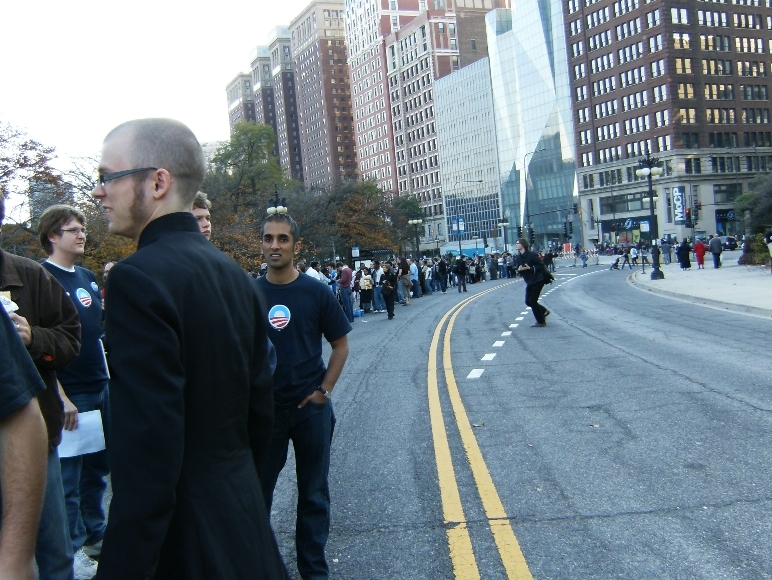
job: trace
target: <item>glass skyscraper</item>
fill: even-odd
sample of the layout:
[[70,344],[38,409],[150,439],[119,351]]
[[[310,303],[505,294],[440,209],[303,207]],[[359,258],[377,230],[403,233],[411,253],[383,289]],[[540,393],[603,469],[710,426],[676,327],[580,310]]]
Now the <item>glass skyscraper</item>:
[[[567,241],[563,236],[565,220],[574,218],[571,211],[576,193],[575,143],[572,116],[571,89],[567,61],[562,2],[558,0],[524,0],[511,9],[497,9],[487,14],[486,18],[498,152],[499,178],[503,213],[510,216],[509,239],[515,239],[518,224],[522,226],[524,236],[529,223],[534,228],[537,247],[544,248]],[[581,240],[580,221],[575,220],[573,240]]]

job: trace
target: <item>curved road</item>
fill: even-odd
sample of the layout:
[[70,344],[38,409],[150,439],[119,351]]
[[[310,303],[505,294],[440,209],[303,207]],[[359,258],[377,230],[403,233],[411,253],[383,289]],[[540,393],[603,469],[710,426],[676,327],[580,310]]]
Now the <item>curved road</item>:
[[[600,268],[562,269],[542,300],[552,311],[547,328],[530,328],[533,319],[523,306],[523,282],[502,281],[470,286],[469,294],[434,295],[397,308],[394,322],[374,313],[356,321],[350,337],[351,354],[334,396],[337,418],[331,467],[332,527],[327,552],[333,578],[362,579],[521,578],[554,579],[772,579],[772,477],[772,391],[769,387],[772,363],[766,349],[771,322],[658,297],[629,286],[623,273]],[[435,330],[444,340],[448,326],[436,328],[445,314],[458,306],[449,340],[453,381],[443,370],[444,341],[440,339],[436,355],[438,402],[451,457],[438,463],[430,412],[430,347]],[[294,467],[290,461],[278,484],[271,519],[290,572],[294,573]],[[456,489],[464,519],[448,516],[448,489]],[[456,551],[453,537],[468,536],[472,553]],[[518,540],[501,543],[504,525]],[[490,509],[498,498],[504,517]],[[453,382],[461,400],[452,406]],[[517,563],[518,543],[526,564]]]

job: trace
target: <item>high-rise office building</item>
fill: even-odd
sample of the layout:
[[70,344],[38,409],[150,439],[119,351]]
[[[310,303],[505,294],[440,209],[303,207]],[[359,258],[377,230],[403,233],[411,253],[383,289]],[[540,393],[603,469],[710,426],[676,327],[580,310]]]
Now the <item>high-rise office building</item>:
[[280,164],[292,178],[303,181],[303,171],[299,123],[297,109],[297,97],[293,61],[292,56],[290,30],[286,27],[280,26],[273,29],[267,40],[267,46],[270,57],[271,71],[273,82],[274,103],[276,108],[276,120],[278,151]]
[[545,248],[563,243],[563,225],[570,215],[576,189],[575,156],[570,87],[566,54],[561,0],[522,0],[514,8],[491,11],[486,17],[498,154],[499,177],[503,217],[509,216],[508,238],[513,239],[520,225],[524,234],[533,239],[538,247]]
[[297,88],[297,104],[303,172],[306,184],[321,187],[331,186],[343,179],[357,179],[358,173],[347,53],[344,35],[343,0],[313,0],[290,24],[291,47]]
[[[602,0],[595,2],[568,0],[564,16],[572,81],[582,213],[587,241],[635,242],[655,229],[659,236],[683,237],[701,233],[742,234],[745,226],[735,216],[731,206],[758,171],[772,170],[768,84],[772,14],[769,0],[731,0],[664,2],[660,0]],[[647,180],[636,175],[640,160],[647,152],[659,159],[664,173],[652,181],[655,191],[655,222],[651,224]],[[698,206],[697,226],[692,230],[694,207]]]
[[240,72],[226,87],[226,93],[228,105],[230,131],[232,133],[236,124],[243,121],[254,122],[255,118],[255,109],[254,105],[251,76]]
[[396,193],[396,169],[392,121],[388,96],[388,76],[384,38],[408,23],[426,9],[426,0],[345,0],[344,16],[346,29],[345,36],[349,57],[350,82],[353,101],[357,156],[362,177],[376,181],[382,190]]
[[[276,135],[278,133],[275,106],[271,61],[269,49],[265,46],[258,46],[254,51],[250,60],[251,62],[252,78],[254,94],[255,118],[256,122],[270,126]],[[274,146],[273,154],[278,156],[278,140]]]
[[[487,237],[488,247],[503,251],[505,247],[504,234],[498,227],[502,217],[508,218],[516,226],[516,215],[504,215],[501,211],[496,131],[494,120],[493,99],[489,59],[486,57],[434,82],[439,165],[444,185],[443,197],[445,223],[438,233],[437,241],[443,243],[442,252],[457,251],[460,244],[465,254],[470,255],[477,249],[481,252]],[[509,242],[514,243],[514,237],[509,237]]]

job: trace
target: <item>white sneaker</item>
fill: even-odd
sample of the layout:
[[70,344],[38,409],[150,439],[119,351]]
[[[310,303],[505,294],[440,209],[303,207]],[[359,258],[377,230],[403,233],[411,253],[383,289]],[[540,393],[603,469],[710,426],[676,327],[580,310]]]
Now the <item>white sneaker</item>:
[[79,549],[74,555],[74,572],[75,580],[91,580],[97,572],[98,563],[86,555],[82,549]]

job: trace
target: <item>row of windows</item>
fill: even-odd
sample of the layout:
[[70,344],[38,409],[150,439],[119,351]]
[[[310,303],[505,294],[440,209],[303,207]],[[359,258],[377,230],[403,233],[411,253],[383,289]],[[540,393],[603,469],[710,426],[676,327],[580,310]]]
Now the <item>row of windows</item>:
[[[708,124],[736,124],[736,111],[732,108],[707,108],[705,111],[705,122]],[[770,117],[768,108],[743,108],[739,110],[741,124],[768,124]],[[682,124],[698,124],[696,109],[692,108],[680,108],[678,115]]]

